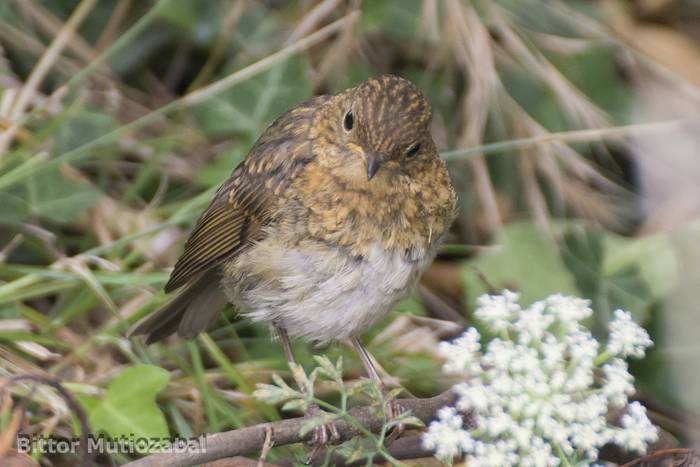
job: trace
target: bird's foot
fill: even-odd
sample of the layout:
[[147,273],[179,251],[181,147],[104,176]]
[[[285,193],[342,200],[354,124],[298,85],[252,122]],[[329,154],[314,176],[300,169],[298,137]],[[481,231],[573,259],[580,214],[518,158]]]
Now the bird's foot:
[[[323,448],[327,445],[337,443],[341,438],[336,426],[335,426],[334,422],[319,424],[314,428],[312,438],[309,443],[313,448],[309,458],[313,458],[319,450]],[[306,416],[310,418],[315,417],[324,414],[317,404],[310,404],[306,412]]]
[[[391,398],[385,403],[384,411],[385,419],[388,421],[396,420],[407,411],[395,398]],[[402,435],[406,428],[403,423],[398,423],[390,428],[386,436],[386,444],[389,444]]]

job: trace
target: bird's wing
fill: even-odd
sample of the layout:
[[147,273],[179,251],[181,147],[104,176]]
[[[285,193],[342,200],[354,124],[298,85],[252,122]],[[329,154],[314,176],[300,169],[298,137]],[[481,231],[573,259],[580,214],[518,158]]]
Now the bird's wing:
[[233,258],[252,242],[261,239],[264,227],[272,221],[285,189],[309,161],[311,157],[308,140],[308,129],[314,110],[325,96],[320,96],[307,101],[284,114],[266,129],[244,160],[234,171],[231,176],[218,190],[209,206],[200,217],[185,245],[184,253],[177,262],[165,288],[167,293],[184,285],[197,277],[203,272]]
[[169,292],[183,286],[200,273],[213,267],[230,257],[234,256],[248,241],[256,239],[266,220],[267,195],[260,190],[256,194],[249,183],[245,183],[246,173],[235,174],[219,188],[213,201],[200,217],[185,245],[184,253],[177,262],[164,291]]

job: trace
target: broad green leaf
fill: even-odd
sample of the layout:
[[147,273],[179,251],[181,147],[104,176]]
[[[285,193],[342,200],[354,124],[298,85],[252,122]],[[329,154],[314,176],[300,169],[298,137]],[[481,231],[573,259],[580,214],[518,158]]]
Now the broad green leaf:
[[218,186],[225,180],[243,158],[250,148],[250,144],[246,142],[237,141],[216,157],[216,159],[201,169],[197,176],[197,182],[206,187]]
[[649,288],[652,295],[655,299],[660,299],[673,290],[680,278],[681,260],[669,234],[664,233],[641,238],[629,239],[610,234],[605,236],[605,247],[607,252],[603,266],[604,273],[609,275],[617,273],[630,265],[636,265]]
[[36,216],[58,223],[66,224],[71,222],[78,216],[94,205],[101,195],[99,190],[86,183],[67,179],[57,170],[50,170],[30,178],[27,184],[13,188],[6,192],[0,192],[0,217],[6,220],[22,222]]
[[507,288],[521,293],[521,305],[526,306],[551,294],[560,293],[567,295],[577,295],[578,291],[574,278],[560,257],[557,244],[553,238],[530,222],[520,222],[507,225],[499,234],[494,242],[496,246],[492,250],[464,263],[462,271],[468,302],[473,305],[478,296],[489,291],[486,282],[498,291]]
[[57,129],[55,145],[52,148],[52,155],[57,155],[62,154],[86,144],[116,129],[117,125],[113,117],[103,113],[87,110],[78,110]]
[[403,41],[409,40],[414,41],[426,38],[425,37],[424,31],[421,27],[421,16],[415,13],[421,10],[422,2],[419,0],[384,0],[380,1],[368,2],[363,6],[362,24],[364,29],[370,32],[381,32],[392,39]]
[[575,277],[582,296],[591,299],[597,313],[596,320],[601,329],[606,327],[614,309],[622,309],[632,312],[638,321],[644,321],[653,300],[653,296],[636,261],[621,262],[615,259],[613,267],[606,267],[610,257],[615,255],[624,245],[633,241],[607,233],[590,229],[577,229],[571,228],[564,233],[562,244],[562,257]]
[[127,436],[132,434],[136,437],[169,437],[169,431],[164,415],[155,402],[156,396],[168,383],[170,376],[166,370],[152,365],[141,364],[125,369],[109,383],[105,397],[97,404],[88,404],[86,408],[89,413],[89,421],[94,435],[104,431],[112,437]]
[[297,57],[278,64],[267,72],[253,79],[244,82],[237,86],[202,104],[195,109],[195,115],[205,132],[211,135],[226,135],[232,133],[241,133],[245,135],[249,146],[269,124],[279,115],[298,104],[311,95],[310,82],[304,77],[305,65],[303,59]]

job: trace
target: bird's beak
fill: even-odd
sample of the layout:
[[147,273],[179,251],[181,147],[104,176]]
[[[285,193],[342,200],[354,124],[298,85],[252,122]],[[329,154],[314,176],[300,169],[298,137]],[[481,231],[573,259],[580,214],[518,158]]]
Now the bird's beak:
[[379,154],[374,152],[368,152],[366,155],[367,177],[368,181],[371,180],[379,169],[383,161],[383,157]]

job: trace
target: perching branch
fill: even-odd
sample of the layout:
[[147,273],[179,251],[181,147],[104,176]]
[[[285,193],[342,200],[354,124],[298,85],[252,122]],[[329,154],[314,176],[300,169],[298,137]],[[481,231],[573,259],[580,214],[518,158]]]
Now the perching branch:
[[[280,421],[262,424],[230,431],[206,435],[206,449],[202,452],[168,453],[153,454],[127,464],[128,467],[183,467],[246,454],[260,450],[272,430],[272,443],[275,447],[311,440],[312,432],[300,437],[301,428],[308,417],[299,417]],[[452,391],[447,391],[437,396],[426,399],[413,398],[409,399],[398,399],[401,405],[426,424],[435,418],[435,414],[440,408],[453,403],[456,397]],[[381,431],[384,421],[382,415],[367,407],[357,407],[349,411],[356,421],[369,430],[375,433]],[[357,430],[343,420],[339,420],[335,423],[341,440],[347,440],[359,434]]]

